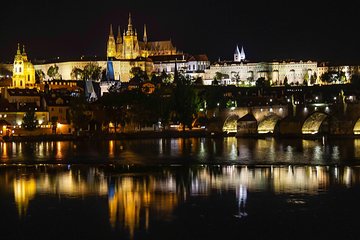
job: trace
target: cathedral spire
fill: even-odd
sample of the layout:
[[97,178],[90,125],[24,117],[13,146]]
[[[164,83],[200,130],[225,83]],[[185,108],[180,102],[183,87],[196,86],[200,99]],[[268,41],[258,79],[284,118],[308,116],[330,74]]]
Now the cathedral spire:
[[25,46],[24,44],[23,47],[22,55],[26,55]]
[[110,23],[110,31],[109,36],[114,36],[113,33],[112,23],[111,25]]
[[115,57],[116,53],[116,46],[115,39],[113,33],[112,24],[110,24],[110,30],[107,46],[107,57],[110,58]]
[[128,35],[133,35],[132,21],[131,17],[131,13],[129,13],[128,25],[127,34]]
[[147,42],[147,33],[146,24],[144,24],[144,33],[143,40],[146,44]]
[[120,26],[118,26],[117,35],[117,41],[115,42],[119,43],[117,44],[122,43],[121,31]]

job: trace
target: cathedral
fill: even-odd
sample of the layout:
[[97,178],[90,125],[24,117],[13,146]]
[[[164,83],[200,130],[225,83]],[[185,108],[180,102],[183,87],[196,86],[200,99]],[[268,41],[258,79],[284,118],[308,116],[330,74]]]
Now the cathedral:
[[170,40],[164,41],[148,41],[146,26],[144,24],[143,38],[141,42],[138,37],[137,30],[133,28],[131,14],[129,16],[127,30],[121,35],[120,27],[118,27],[117,36],[115,41],[112,25],[110,25],[110,31],[107,46],[107,58],[110,60],[128,60],[135,59],[139,57],[148,58],[146,57],[153,56],[174,55],[179,53]]

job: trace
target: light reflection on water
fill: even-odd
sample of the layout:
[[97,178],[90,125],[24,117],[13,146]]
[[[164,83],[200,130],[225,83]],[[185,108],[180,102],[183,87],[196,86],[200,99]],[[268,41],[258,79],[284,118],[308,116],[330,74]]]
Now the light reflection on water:
[[271,138],[263,139],[238,139],[230,137],[215,139],[204,138],[172,139],[156,139],[109,141],[95,142],[91,141],[77,142],[42,142],[0,143],[0,162],[7,163],[33,163],[37,162],[46,163],[65,162],[74,163],[103,163],[140,164],[144,165],[182,163],[207,163],[246,164],[254,165],[259,164],[265,164],[269,165],[276,164],[337,165],[351,165],[360,164],[360,141],[356,139],[345,139],[328,141],[324,143],[320,140],[289,139],[285,140]]
[[[0,167],[0,196],[13,196],[12,200],[16,205],[18,218],[27,218],[27,214],[34,203],[45,197],[51,202],[55,199],[77,199],[84,202],[93,195],[107,200],[108,224],[114,229],[120,229],[128,233],[132,240],[138,230],[147,231],[151,226],[152,222],[160,221],[173,221],[175,209],[185,204],[190,198],[218,196],[230,193],[238,209],[234,209],[233,215],[238,218],[247,217],[252,214],[246,210],[250,196],[257,192],[269,192],[275,194],[285,194],[318,195],[334,185],[349,187],[360,184],[360,169],[356,167],[300,166],[269,166],[263,167],[233,166],[217,166],[169,167],[159,168],[152,172],[116,170],[110,167],[94,167],[51,165],[37,165],[32,167],[4,166]],[[287,203],[298,204],[305,204],[304,200],[289,198]],[[41,208],[36,211],[47,211]]]

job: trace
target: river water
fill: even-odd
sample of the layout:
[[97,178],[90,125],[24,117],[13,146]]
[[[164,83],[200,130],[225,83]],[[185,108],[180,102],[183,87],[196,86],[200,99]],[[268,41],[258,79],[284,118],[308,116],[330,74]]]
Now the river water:
[[289,140],[220,138],[216,139],[202,138],[184,139],[159,139],[112,141],[0,143],[0,239],[231,239],[308,239],[321,238],[358,239],[357,220],[360,210],[360,141],[355,139],[329,140],[325,139],[313,140],[293,139]]

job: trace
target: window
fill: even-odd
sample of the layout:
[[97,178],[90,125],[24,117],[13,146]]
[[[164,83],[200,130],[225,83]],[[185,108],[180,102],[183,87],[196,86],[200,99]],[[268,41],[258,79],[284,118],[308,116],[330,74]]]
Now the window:
[[19,72],[23,71],[22,70],[21,66],[20,68],[19,66]]

